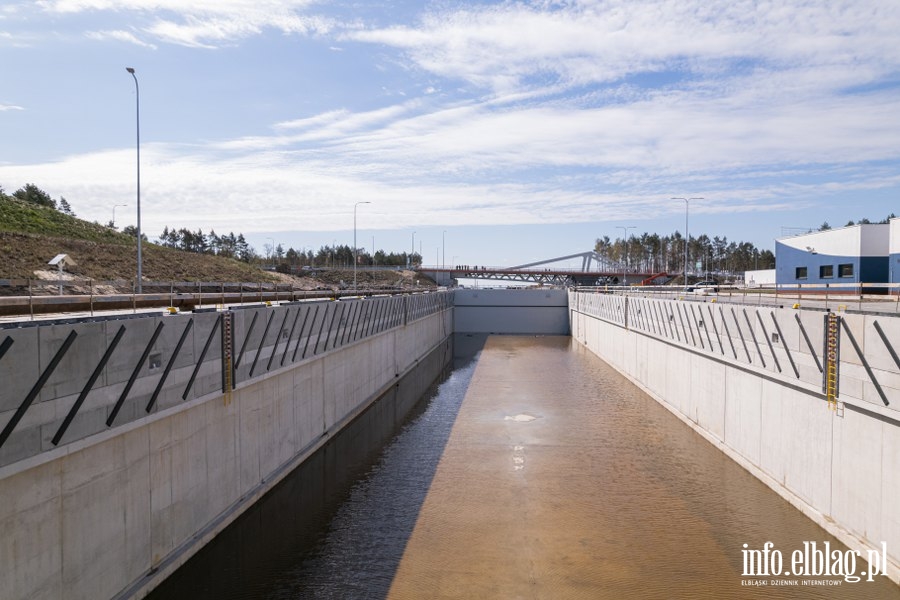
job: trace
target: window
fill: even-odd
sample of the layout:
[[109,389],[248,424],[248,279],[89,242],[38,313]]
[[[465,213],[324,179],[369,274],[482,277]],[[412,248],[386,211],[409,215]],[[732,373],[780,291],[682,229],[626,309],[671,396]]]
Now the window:
[[807,267],[797,267],[795,270],[795,279],[807,279]]
[[850,278],[854,276],[854,264],[840,264],[838,267],[838,271],[839,277],[844,278]]
[[823,265],[819,267],[819,277],[823,279],[830,278],[834,278],[834,269],[833,265]]

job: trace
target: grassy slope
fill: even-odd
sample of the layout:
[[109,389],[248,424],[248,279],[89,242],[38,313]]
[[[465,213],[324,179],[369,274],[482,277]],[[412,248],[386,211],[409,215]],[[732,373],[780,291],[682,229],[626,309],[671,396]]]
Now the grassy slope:
[[[65,215],[55,210],[14,200],[0,199],[0,279],[25,279],[34,277],[34,271],[53,269],[46,264],[58,253],[67,253],[79,264],[69,272],[97,280],[133,279],[136,271],[136,246],[134,238],[100,225]],[[142,246],[144,279],[154,281],[272,281],[271,274],[236,260],[185,252],[146,243]]]

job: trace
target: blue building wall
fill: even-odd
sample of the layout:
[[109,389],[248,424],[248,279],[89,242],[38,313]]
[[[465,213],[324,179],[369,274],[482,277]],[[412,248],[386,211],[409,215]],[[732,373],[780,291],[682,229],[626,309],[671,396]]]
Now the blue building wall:
[[[891,263],[887,256],[869,257],[831,255],[814,253],[792,247],[780,242],[776,241],[776,284],[781,285],[803,284],[811,285],[861,283],[888,283],[890,275],[889,271]],[[840,277],[839,265],[853,264],[853,275],[849,277]],[[820,276],[820,266],[832,266],[833,276],[826,279]],[[798,267],[807,267],[807,275],[805,279],[797,279],[796,272]],[[895,274],[900,276],[900,268],[897,268]]]
[[892,253],[889,258],[889,268],[890,272],[889,275],[890,283],[900,283],[900,253]]

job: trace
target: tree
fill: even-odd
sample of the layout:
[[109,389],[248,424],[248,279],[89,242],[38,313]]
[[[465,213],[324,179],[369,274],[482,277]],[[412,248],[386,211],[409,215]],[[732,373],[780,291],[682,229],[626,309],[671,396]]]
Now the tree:
[[24,187],[14,192],[13,197],[25,202],[57,209],[56,202],[50,196],[50,195],[33,184],[29,183]]
[[70,216],[76,216],[70,205],[64,197],[60,195],[60,198],[58,206],[58,210],[63,213]]
[[[819,228],[818,230],[820,231],[824,231],[831,230],[832,228],[826,220]],[[852,224],[852,220],[851,223],[849,224]]]
[[[133,225],[129,225],[123,228],[122,232],[132,237],[137,238],[137,227]],[[146,234],[142,233],[141,236],[142,241],[149,242],[149,240]]]

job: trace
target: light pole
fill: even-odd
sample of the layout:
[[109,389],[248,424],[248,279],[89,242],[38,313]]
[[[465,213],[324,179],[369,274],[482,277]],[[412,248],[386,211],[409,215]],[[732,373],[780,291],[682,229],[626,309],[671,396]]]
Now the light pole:
[[627,230],[636,228],[636,226],[617,226],[617,228],[621,228],[624,232],[623,245],[625,260],[623,263],[623,271],[622,286],[626,285],[626,279],[627,257]]
[[413,256],[415,252],[415,236],[416,232],[414,231],[413,230],[412,235],[411,251],[408,263],[408,268],[411,268],[413,263]]
[[687,276],[688,258],[688,246],[689,240],[688,225],[689,205],[689,201],[694,200],[703,200],[703,197],[693,197],[689,198],[681,197],[673,197],[672,200],[680,200],[684,201],[686,206],[685,211],[685,230],[684,263],[684,270],[683,274],[684,286],[688,286]]
[[139,98],[139,87],[134,68],[126,67],[126,71],[131,74],[135,82],[136,96],[136,141],[137,157],[136,161],[137,167],[137,222],[136,226],[137,234],[137,270],[136,293],[142,293],[142,249],[141,218],[140,195],[140,121]]
[[441,263],[443,269],[446,269],[446,241],[445,243],[446,229],[442,233],[442,258]]
[[370,201],[361,201],[354,204],[354,271],[354,293],[357,289],[357,274],[358,252],[356,238],[356,213],[358,205],[363,204],[370,204]]
[[119,207],[127,207],[127,205],[125,204],[115,204],[112,208],[112,221],[111,221],[113,229],[115,229],[115,223],[116,219],[115,216],[116,208]]

